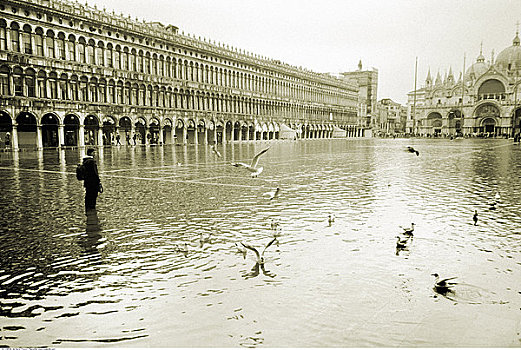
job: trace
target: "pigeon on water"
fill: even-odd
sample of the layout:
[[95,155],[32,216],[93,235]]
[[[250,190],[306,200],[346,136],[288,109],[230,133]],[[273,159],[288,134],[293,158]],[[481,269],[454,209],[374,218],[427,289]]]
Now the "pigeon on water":
[[419,151],[415,150],[413,147],[409,146],[408,145],[407,150],[408,152],[413,153],[415,153],[418,157],[419,155]]
[[435,283],[434,287],[435,291],[441,294],[447,293],[450,289],[453,286],[457,284],[457,282],[448,282],[458,277],[453,277],[440,280],[438,275],[439,274],[435,273],[431,275],[435,277]]
[[273,200],[273,199],[277,198],[280,192],[280,188],[278,187],[273,191],[272,191],[264,193],[264,197],[265,196],[269,198],[269,200]]

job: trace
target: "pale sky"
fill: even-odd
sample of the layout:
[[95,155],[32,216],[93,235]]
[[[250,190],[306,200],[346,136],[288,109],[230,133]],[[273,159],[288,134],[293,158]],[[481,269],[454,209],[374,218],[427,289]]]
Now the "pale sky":
[[457,81],[466,54],[466,68],[476,61],[482,41],[484,57],[489,61],[493,49],[496,55],[511,44],[516,32],[516,23],[521,20],[521,0],[366,0],[362,1],[342,0],[95,0],[87,0],[88,4],[147,21],[156,21],[177,26],[180,31],[220,42],[293,65],[305,67],[314,71],[335,73],[356,70],[360,58],[364,69],[375,68],[379,71],[378,99],[387,98],[405,104],[408,92],[414,89],[414,73],[415,57],[418,56],[418,88],[423,84],[429,67],[434,80],[438,71],[444,76],[451,66]]

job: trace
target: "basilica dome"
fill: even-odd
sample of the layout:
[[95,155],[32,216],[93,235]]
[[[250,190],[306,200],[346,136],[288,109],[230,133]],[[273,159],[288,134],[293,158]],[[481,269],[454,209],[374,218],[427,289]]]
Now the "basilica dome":
[[482,53],[481,51],[480,54],[477,58],[476,62],[471,65],[467,70],[465,75],[465,79],[468,80],[473,80],[477,79],[486,72],[489,68],[489,64],[485,62],[485,58]]
[[508,70],[521,69],[521,51],[520,40],[517,32],[513,41],[513,45],[505,49],[499,53],[496,59],[496,64],[500,69],[504,70]]

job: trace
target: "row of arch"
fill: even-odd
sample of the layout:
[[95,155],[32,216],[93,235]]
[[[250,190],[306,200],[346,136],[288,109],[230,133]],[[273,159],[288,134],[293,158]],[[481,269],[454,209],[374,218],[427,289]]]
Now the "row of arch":
[[34,28],[28,24],[22,25],[15,21],[9,23],[4,19],[0,19],[0,49],[26,54],[75,62],[167,78],[210,84],[261,93],[275,94],[283,97],[303,99],[318,102],[340,104],[345,104],[357,96],[354,91],[349,91],[339,82],[326,85],[318,82],[281,74],[280,78],[269,76],[267,72],[245,72],[189,59],[166,54],[152,52],[139,48],[135,48],[85,37],[81,35],[67,34],[59,30],[57,35],[53,29],[44,30],[41,26]]
[[[251,121],[237,120],[210,120],[203,118],[160,118],[154,117],[148,118],[140,116],[131,118],[127,116],[118,117],[109,115],[100,117],[94,114],[88,114],[83,116],[73,113],[62,115],[55,113],[45,113],[39,119],[36,114],[28,112],[21,112],[13,120],[6,111],[0,111],[0,135],[16,135],[16,148],[37,147],[81,146],[90,145],[98,146],[105,145],[172,144],[197,144],[220,143],[230,141],[259,140],[269,140],[283,138],[284,131],[278,123],[270,122],[255,123]],[[314,124],[308,124],[302,125],[289,123],[288,127],[295,132],[295,138],[329,138],[334,136],[334,125]],[[342,126],[349,133],[345,136],[363,136],[362,131],[353,126]]]
[[[122,104],[133,106],[141,106],[223,112],[229,112],[243,114],[265,115],[282,114],[288,115],[309,113],[327,118],[332,108],[323,106],[305,107],[300,108],[288,102],[266,100],[249,97],[190,89],[141,82],[136,80],[129,81],[90,77],[83,75],[60,73],[56,71],[36,70],[32,68],[23,68],[15,65],[12,70],[8,65],[1,65],[0,70],[0,94],[8,96],[13,95],[18,96],[101,103]],[[345,112],[338,108],[339,112],[355,117],[355,111]]]

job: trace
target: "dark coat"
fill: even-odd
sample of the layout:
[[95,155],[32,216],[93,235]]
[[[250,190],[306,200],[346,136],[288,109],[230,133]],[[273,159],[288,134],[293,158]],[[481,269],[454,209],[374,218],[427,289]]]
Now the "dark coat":
[[93,157],[89,156],[87,156],[83,158],[83,163],[85,170],[84,183],[84,187],[87,188],[94,188],[99,189],[100,181],[96,162]]

